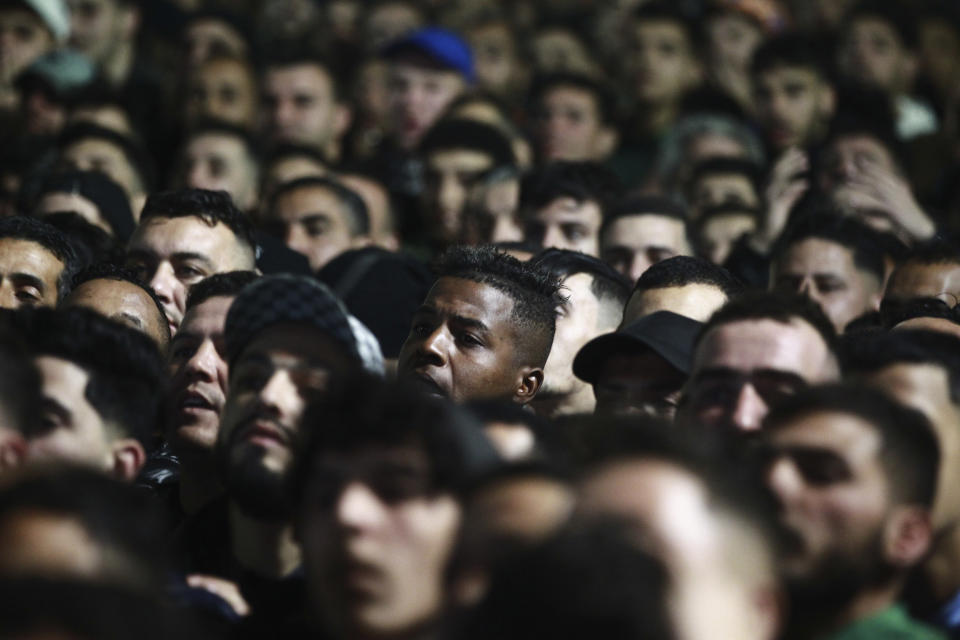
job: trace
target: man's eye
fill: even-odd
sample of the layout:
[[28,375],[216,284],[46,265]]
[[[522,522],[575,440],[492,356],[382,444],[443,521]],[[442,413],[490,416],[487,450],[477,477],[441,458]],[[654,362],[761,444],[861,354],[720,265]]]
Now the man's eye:
[[172,348],[170,354],[171,358],[176,361],[181,361],[190,358],[197,351],[193,345],[180,344]]
[[177,267],[176,274],[177,278],[181,280],[194,279],[204,277],[204,272],[197,268],[187,265]]
[[26,304],[39,303],[42,298],[37,290],[30,288],[28,289],[20,289],[15,294],[18,300]]
[[460,342],[467,346],[472,347],[478,347],[483,345],[481,340],[475,336],[469,333],[461,333],[459,337]]

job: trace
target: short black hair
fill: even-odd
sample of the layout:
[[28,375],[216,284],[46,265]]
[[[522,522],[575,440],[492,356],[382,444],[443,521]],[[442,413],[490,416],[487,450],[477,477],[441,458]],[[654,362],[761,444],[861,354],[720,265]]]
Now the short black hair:
[[914,7],[908,7],[898,0],[862,0],[846,11],[840,30],[843,34],[851,28],[852,23],[861,18],[875,18],[887,23],[894,31],[905,48],[912,51],[917,50],[919,39]]
[[333,178],[325,176],[308,176],[295,179],[280,185],[275,189],[270,198],[269,211],[272,213],[276,206],[278,200],[282,197],[297,190],[310,188],[326,190],[333,194],[346,213],[346,222],[352,237],[370,234],[370,217],[364,199],[352,189]]
[[134,273],[124,267],[108,262],[100,262],[84,269],[73,278],[72,286],[74,290],[82,284],[94,280],[113,280],[126,282],[146,292],[154,303],[158,316],[158,324],[163,328],[168,343],[170,338],[170,329],[163,306],[152,287],[138,279]]
[[934,265],[939,264],[960,264],[960,245],[944,240],[937,239],[915,245],[903,259],[899,266],[907,264]]
[[733,174],[747,178],[757,195],[762,197],[762,188],[764,177],[763,167],[748,159],[728,157],[712,157],[704,160],[695,165],[686,183],[684,190],[688,201],[692,195],[691,191],[700,180],[706,176]]
[[330,161],[319,149],[307,145],[285,142],[272,147],[265,159],[264,163],[264,167],[270,167],[282,160],[294,157],[306,157],[326,167],[330,166]]
[[132,137],[93,123],[79,122],[67,127],[62,133],[59,140],[59,148],[63,150],[82,140],[95,139],[104,141],[120,149],[129,163],[136,173],[143,191],[148,192],[153,188],[156,178],[156,170],[152,160],[140,141]]
[[492,638],[515,640],[531,638],[631,638],[637,640],[672,640],[676,638],[668,611],[669,577],[663,562],[639,547],[629,534],[629,526],[621,522],[600,521],[570,525],[538,546],[518,554],[508,562],[500,562],[493,572],[486,596],[469,615],[458,637],[473,640]]
[[51,225],[38,219],[22,216],[14,216],[0,219],[0,239],[6,238],[29,241],[40,245],[46,250],[55,256],[65,266],[57,281],[58,301],[63,299],[69,292],[72,279],[74,275],[81,267],[79,255],[74,245],[67,236]]
[[526,177],[521,185],[521,208],[536,210],[545,207],[558,198],[569,197],[579,202],[596,202],[605,218],[610,207],[618,198],[622,191],[622,183],[615,173],[604,165],[596,162],[557,161],[548,164]]
[[55,310],[39,308],[25,311],[17,315],[21,328],[34,355],[48,355],[70,361],[88,372],[89,378],[84,395],[104,420],[118,430],[121,437],[133,438],[148,448],[159,419],[161,389],[165,380],[163,359],[154,341],[143,333],[103,317],[95,312],[82,308]]
[[820,239],[842,246],[851,252],[856,267],[873,275],[882,285],[885,274],[884,250],[876,239],[873,229],[859,221],[838,211],[823,210],[796,217],[778,239],[771,251],[772,262],[775,266],[791,247],[809,239]]
[[222,223],[232,231],[239,242],[248,247],[255,255],[257,246],[251,225],[246,215],[237,208],[227,191],[216,191],[204,189],[187,188],[183,189],[157,192],[149,195],[144,205],[140,218],[140,224],[152,217],[176,218],[189,216],[199,218],[210,227],[214,227],[218,223]]
[[113,237],[105,230],[95,225],[78,213],[71,211],[58,211],[40,216],[42,221],[55,228],[67,237],[77,254],[77,268],[81,270],[93,264],[104,262],[122,262],[124,250],[117,238]]
[[318,456],[331,452],[344,453],[359,450],[369,446],[378,447],[413,446],[425,452],[430,461],[431,493],[448,493],[459,494],[467,489],[475,476],[484,473],[499,463],[499,457],[483,434],[481,423],[466,410],[451,403],[425,396],[403,382],[389,382],[359,374],[332,381],[332,392],[307,407],[302,422],[306,440],[294,471],[291,475],[293,495],[300,499],[310,483]]
[[325,57],[310,47],[286,46],[272,53],[262,64],[262,75],[273,69],[279,69],[297,66],[312,66],[322,70],[328,77],[331,85],[334,101],[339,102],[346,98],[343,81],[338,71],[338,65],[333,61]]
[[517,347],[517,356],[532,359],[541,366],[545,363],[554,337],[557,308],[562,302],[559,281],[543,268],[519,260],[489,246],[472,247],[458,246],[450,249],[441,255],[434,265],[434,270],[438,277],[461,278],[493,287],[514,300],[511,321],[521,328],[533,330],[533,334]]
[[798,319],[810,325],[821,337],[831,353],[837,354],[837,335],[833,325],[818,305],[805,296],[781,292],[748,292],[732,299],[712,315],[698,335],[695,345],[700,343],[706,335],[716,327],[737,322],[762,320],[767,319],[786,324]]
[[690,248],[696,251],[697,243],[686,207],[672,198],[656,195],[646,195],[631,193],[614,201],[608,210],[604,211],[605,215],[599,232],[600,238],[604,237],[611,225],[622,219],[637,216],[647,215],[664,217],[678,221],[683,225],[685,237]]
[[842,336],[840,344],[840,359],[844,377],[868,374],[896,364],[929,365],[943,369],[948,375],[950,396],[955,403],[960,404],[960,338],[942,332],[914,329],[885,332],[867,332]]
[[244,287],[260,277],[257,273],[250,271],[232,271],[212,275],[191,286],[186,303],[186,311],[214,297],[236,297]]
[[604,124],[613,124],[616,119],[616,97],[611,87],[600,79],[584,73],[569,70],[554,72],[535,77],[531,84],[530,97],[531,108],[536,111],[540,106],[540,101],[551,91],[559,87],[567,87],[572,88],[590,93],[595,103],[600,122]]
[[883,437],[879,457],[885,472],[890,493],[898,504],[912,503],[931,507],[935,495],[940,455],[939,446],[932,426],[927,418],[918,411],[903,406],[878,389],[850,383],[842,383],[813,387],[803,390],[775,405],[765,419],[764,430],[773,431],[785,424],[818,413],[840,413],[858,418],[867,423]]
[[632,15],[632,23],[655,22],[671,22],[682,29],[685,33],[693,54],[696,55],[701,42],[701,33],[697,26],[676,4],[662,0],[654,0],[640,4]]
[[830,65],[822,47],[818,43],[816,39],[807,34],[795,32],[787,32],[768,39],[759,46],[753,54],[751,64],[751,74],[754,78],[766,72],[783,67],[800,68],[813,72],[826,82],[831,80],[829,73]]
[[441,151],[464,149],[482,153],[491,157],[493,168],[516,165],[516,159],[509,139],[501,130],[491,125],[465,118],[451,118],[441,120],[429,129],[420,143],[417,154],[425,160],[430,154]]
[[240,141],[253,164],[259,169],[261,154],[261,149],[256,139],[243,127],[223,120],[212,118],[202,118],[192,125],[187,133],[184,141],[185,145],[197,138],[207,135],[215,135],[231,137]]
[[21,433],[29,433],[39,424],[41,401],[41,377],[24,342],[23,335],[13,323],[18,312],[4,309],[0,315],[0,383],[0,419],[4,420],[3,426],[11,428]]
[[602,304],[614,305],[621,312],[629,297],[631,289],[629,280],[607,264],[595,257],[579,252],[554,248],[544,250],[530,260],[532,264],[547,270],[554,277],[562,281],[568,277],[582,273],[590,275],[592,279],[591,292]]
[[909,164],[906,160],[908,155],[903,144],[897,136],[895,128],[895,117],[892,110],[881,91],[868,87],[852,87],[846,86],[840,95],[839,103],[840,107],[830,123],[830,127],[819,151],[818,163],[836,141],[844,138],[864,136],[876,140],[891,156],[897,170],[904,175]]
[[687,256],[677,256],[652,264],[638,279],[633,292],[672,287],[680,287],[695,284],[703,284],[719,288],[730,301],[744,292],[744,285],[726,269],[702,258]]

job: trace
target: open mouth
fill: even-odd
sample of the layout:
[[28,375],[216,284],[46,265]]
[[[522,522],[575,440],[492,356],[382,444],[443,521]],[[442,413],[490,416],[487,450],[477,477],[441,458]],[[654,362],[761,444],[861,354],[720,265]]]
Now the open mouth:
[[200,410],[217,411],[217,408],[209,400],[199,393],[193,392],[188,392],[183,395],[179,405],[180,409],[185,410]]

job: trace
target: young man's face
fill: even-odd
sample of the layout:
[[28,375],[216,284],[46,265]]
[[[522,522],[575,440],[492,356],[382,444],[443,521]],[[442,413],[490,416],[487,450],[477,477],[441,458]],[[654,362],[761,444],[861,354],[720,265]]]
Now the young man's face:
[[446,149],[433,152],[425,158],[424,185],[423,195],[425,212],[430,220],[431,234],[443,245],[456,242],[461,234],[465,207],[471,190],[493,166],[493,159],[485,152],[468,149]]
[[612,355],[606,359],[599,371],[593,387],[596,400],[596,413],[606,415],[645,415],[673,421],[686,376],[653,350],[642,347],[635,351]]
[[258,102],[256,81],[247,65],[240,60],[228,59],[217,59],[203,64],[189,79],[186,107],[187,120],[195,122],[203,117],[208,117],[227,122],[245,128],[252,128],[256,125]]
[[156,343],[162,352],[166,351],[169,336],[165,314],[158,309],[153,299],[143,288],[127,281],[103,278],[86,281],[74,288],[61,304],[64,308],[73,307],[82,307],[90,309],[106,317],[144,333]]
[[86,138],[75,142],[63,150],[61,156],[63,161],[70,166],[83,171],[100,171],[123,187],[129,197],[133,198],[143,193],[143,184],[140,176],[120,147],[107,140],[96,138]]
[[838,53],[838,66],[844,75],[879,88],[894,95],[907,90],[912,80],[916,62],[913,53],[905,48],[897,32],[891,24],[879,18],[864,16],[854,20],[841,37]]
[[302,254],[308,258],[312,270],[317,271],[338,255],[353,247],[356,239],[351,234],[349,223],[349,214],[345,206],[333,192],[323,186],[306,186],[285,193],[276,199],[267,224],[274,234],[283,239],[289,248]]
[[705,323],[712,314],[728,301],[726,294],[719,286],[707,283],[689,283],[681,285],[634,291],[625,306],[621,328],[638,319],[659,311],[669,311]]
[[310,599],[328,631],[347,637],[400,637],[428,622],[437,615],[444,601],[443,576],[461,518],[460,506],[451,493],[434,489],[430,461],[423,449],[412,446],[367,446],[353,451],[328,453],[318,461],[313,480],[307,483],[300,528]]
[[181,155],[183,183],[185,187],[227,191],[231,196],[235,204],[243,211],[251,211],[257,203],[257,173],[256,166],[241,138],[226,134],[209,133],[191,138]]
[[585,384],[572,374],[573,361],[578,351],[588,342],[599,335],[615,328],[610,322],[602,323],[600,301],[592,290],[593,276],[585,273],[579,273],[567,277],[563,282],[563,292],[568,300],[561,306],[556,322],[556,329],[552,346],[544,371],[544,384],[541,393],[543,397],[572,394]]
[[132,37],[137,22],[135,5],[127,6],[117,0],[68,0],[71,12],[70,45],[98,64],[102,64],[110,59],[118,43],[122,43]]
[[58,282],[65,265],[50,251],[38,243],[28,240],[12,238],[1,238],[0,243],[0,309],[17,309],[28,306],[40,306],[55,307],[58,301]]
[[723,204],[737,204],[749,207],[757,207],[760,203],[760,197],[750,179],[745,174],[731,173],[714,173],[701,176],[693,186],[689,204],[696,219],[704,209]]
[[527,241],[546,248],[558,248],[582,252],[595,257],[599,255],[599,234],[602,221],[602,213],[599,205],[592,200],[578,201],[571,197],[563,196],[554,200],[544,207],[531,213],[525,223],[524,236]]
[[829,240],[818,238],[809,238],[789,246],[774,262],[771,269],[771,289],[805,295],[818,304],[833,324],[838,333],[842,333],[848,323],[867,312],[878,310],[880,301],[882,281],[874,275],[860,268],[855,264],[852,250]]
[[404,150],[412,150],[419,142],[428,129],[440,118],[446,108],[465,88],[464,78],[455,71],[431,69],[399,61],[391,64],[388,73],[388,114],[390,130],[395,142]]
[[512,318],[514,300],[496,288],[461,278],[443,277],[438,280],[413,318],[410,332],[399,354],[399,375],[421,384],[428,393],[444,396],[456,402],[487,398],[507,399],[523,403],[529,402],[535,394],[539,384],[530,392],[520,392],[525,375],[537,368],[522,366],[517,351],[525,338]]
[[683,221],[672,217],[653,213],[642,213],[637,215],[622,216],[610,224],[604,231],[601,254],[602,259],[634,283],[653,264],[678,255],[693,255],[686,236],[686,229]]
[[7,7],[0,9],[0,82],[7,85],[12,84],[13,80],[36,59],[53,48],[55,43],[52,36],[38,15],[26,8]]
[[535,124],[540,156],[546,161],[558,160],[579,161],[590,161],[599,160],[613,149],[603,149],[604,125],[596,97],[588,90],[572,86],[559,85],[547,90],[542,96],[537,110]]
[[230,228],[219,222],[212,227],[198,217],[190,216],[171,218],[158,216],[148,218],[137,227],[128,244],[126,264],[140,279],[152,287],[163,305],[172,334],[176,333],[184,314],[189,287],[207,277],[222,272],[255,269],[253,250],[240,241]]
[[694,86],[700,79],[700,67],[686,32],[681,26],[669,21],[651,21],[640,22],[633,29],[627,64],[636,95],[643,104],[672,104],[679,100],[683,93]]
[[263,79],[263,102],[262,117],[266,134],[273,142],[285,142],[307,145],[324,151],[343,134],[348,123],[347,115],[341,106],[337,104],[334,85],[327,71],[317,65],[302,64],[268,69]]
[[743,236],[754,232],[757,228],[757,220],[755,214],[732,211],[712,215],[706,220],[698,223],[698,242],[704,256],[714,264],[723,265],[726,261],[736,242]]
[[914,262],[908,262],[897,269],[891,277],[884,297],[897,301],[907,301],[914,298],[940,298],[952,305],[960,298],[960,261],[929,264],[921,264]]
[[801,67],[778,66],[760,73],[754,80],[754,102],[757,118],[764,130],[768,142],[778,151],[794,146],[802,147],[814,143],[823,133],[835,107],[835,95],[832,86],[812,69]]

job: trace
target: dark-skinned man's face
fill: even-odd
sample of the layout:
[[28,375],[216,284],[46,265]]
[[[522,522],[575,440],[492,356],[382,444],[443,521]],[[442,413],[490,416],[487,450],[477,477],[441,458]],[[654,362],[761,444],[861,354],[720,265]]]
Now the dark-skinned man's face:
[[512,318],[514,301],[511,297],[491,286],[456,277],[442,277],[437,281],[413,319],[411,330],[399,356],[399,374],[421,384],[427,392],[448,397],[457,402],[481,398],[500,398],[525,403],[533,398],[542,381],[542,367],[524,366],[518,346],[531,337],[520,333],[520,329]]

